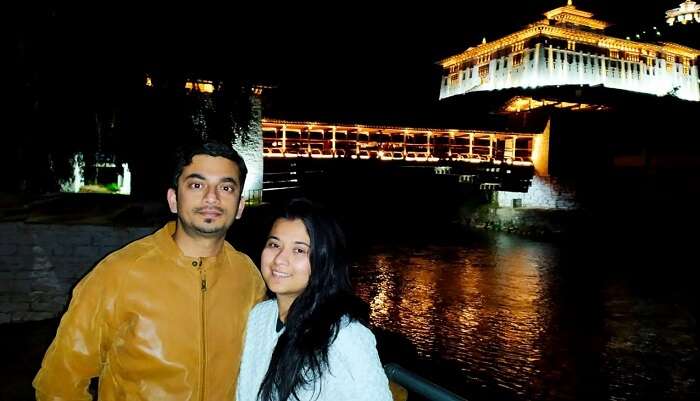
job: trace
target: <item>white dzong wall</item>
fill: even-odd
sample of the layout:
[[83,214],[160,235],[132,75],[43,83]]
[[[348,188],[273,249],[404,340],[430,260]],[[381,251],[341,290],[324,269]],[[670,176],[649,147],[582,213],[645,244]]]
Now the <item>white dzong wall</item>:
[[440,94],[440,99],[461,94],[478,91],[487,91],[517,87],[528,88],[562,85],[601,85],[605,87],[663,96],[669,94],[685,100],[700,101],[700,90],[697,65],[691,66],[686,74],[681,63],[672,63],[669,67],[666,59],[655,58],[650,66],[644,61],[636,62],[579,52],[554,48],[550,46],[538,44],[534,48],[523,51],[521,62],[515,66],[513,54],[492,60],[488,64],[488,74],[483,77],[478,72],[484,65],[478,65],[458,72],[456,79],[443,76]]

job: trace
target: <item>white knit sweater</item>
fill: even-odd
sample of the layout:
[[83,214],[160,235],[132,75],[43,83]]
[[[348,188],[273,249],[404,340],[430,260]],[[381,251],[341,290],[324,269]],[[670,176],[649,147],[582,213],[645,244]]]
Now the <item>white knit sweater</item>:
[[[374,335],[362,324],[343,319],[338,335],[329,348],[329,371],[324,371],[320,383],[315,383],[313,388],[306,388],[299,392],[299,401],[364,401],[391,401],[392,397],[389,388],[388,381],[378,357]],[[237,388],[237,401],[256,401],[260,385],[267,371],[275,345],[283,330],[277,333],[278,307],[275,299],[259,303],[250,313],[246,330],[245,342]]]

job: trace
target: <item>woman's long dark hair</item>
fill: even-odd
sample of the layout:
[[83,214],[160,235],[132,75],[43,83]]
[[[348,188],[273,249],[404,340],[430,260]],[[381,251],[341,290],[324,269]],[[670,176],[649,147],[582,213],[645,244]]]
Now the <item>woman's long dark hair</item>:
[[297,199],[290,202],[277,218],[302,221],[310,238],[310,275],[307,287],[293,302],[288,312],[284,332],[280,337],[273,352],[270,364],[259,390],[259,398],[264,401],[278,400],[287,401],[292,394],[296,399],[298,391],[318,380],[328,367],[328,350],[338,333],[342,317],[346,316],[351,320],[366,322],[367,306],[353,294],[349,277],[345,238],[335,219],[322,208],[304,199]]

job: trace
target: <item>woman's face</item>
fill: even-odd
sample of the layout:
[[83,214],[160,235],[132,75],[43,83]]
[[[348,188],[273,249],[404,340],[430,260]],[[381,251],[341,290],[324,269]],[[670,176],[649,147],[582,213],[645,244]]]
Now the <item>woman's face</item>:
[[278,298],[288,298],[292,300],[302,293],[308,284],[310,275],[310,257],[311,245],[308,233],[302,221],[298,219],[290,220],[281,218],[276,220],[272,227],[261,256],[261,269],[262,275],[269,289],[276,294]]

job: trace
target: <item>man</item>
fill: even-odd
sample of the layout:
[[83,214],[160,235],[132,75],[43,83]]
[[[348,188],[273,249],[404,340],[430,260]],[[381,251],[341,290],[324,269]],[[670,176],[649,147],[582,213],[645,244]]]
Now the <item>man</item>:
[[91,400],[88,388],[91,378],[99,377],[99,401],[135,399],[144,400],[233,400],[246,321],[250,309],[264,297],[265,287],[258,270],[247,256],[235,250],[225,239],[227,230],[243,211],[244,201],[241,194],[247,171],[244,161],[229,145],[206,143],[181,153],[172,185],[166,195],[171,212],[177,213],[177,219],[153,234],[130,244],[104,258],[75,288],[71,302],[33,383],[38,400]]

